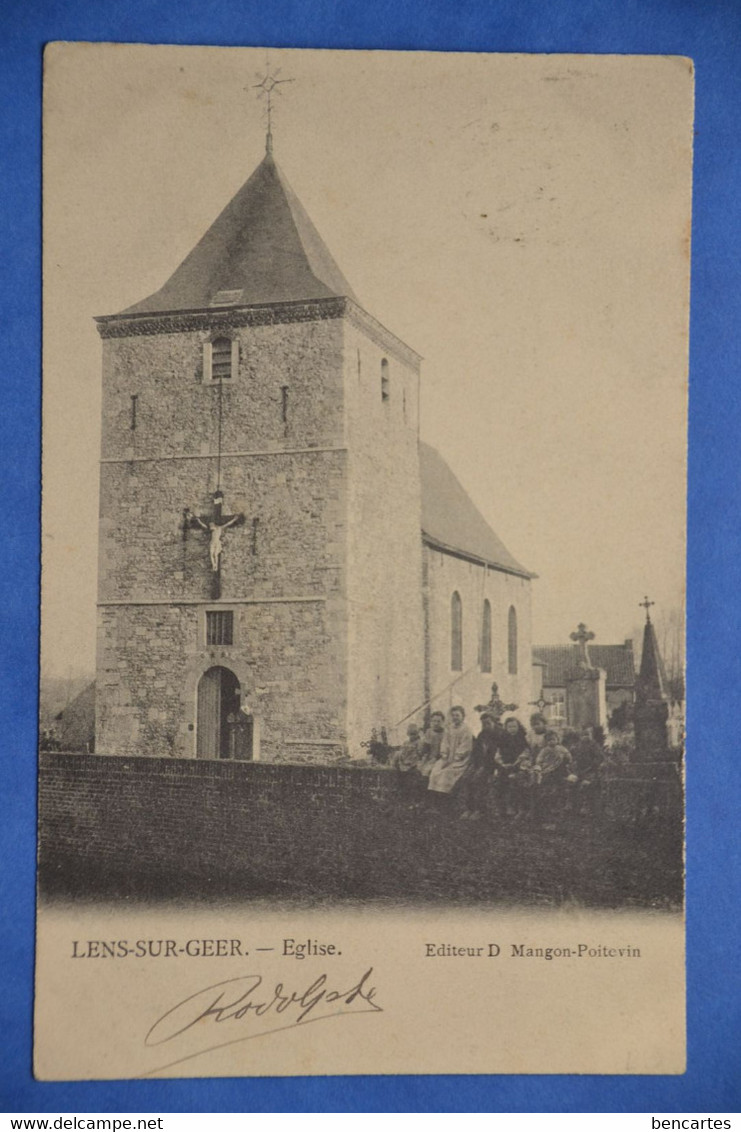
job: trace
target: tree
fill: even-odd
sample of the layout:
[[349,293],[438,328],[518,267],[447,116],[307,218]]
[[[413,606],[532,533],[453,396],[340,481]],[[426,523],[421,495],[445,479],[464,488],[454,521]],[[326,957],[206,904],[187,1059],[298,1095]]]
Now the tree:
[[683,607],[673,607],[659,612],[654,620],[655,631],[667,678],[667,694],[672,703],[683,703],[685,696],[685,683],[684,679],[685,663],[685,613]]

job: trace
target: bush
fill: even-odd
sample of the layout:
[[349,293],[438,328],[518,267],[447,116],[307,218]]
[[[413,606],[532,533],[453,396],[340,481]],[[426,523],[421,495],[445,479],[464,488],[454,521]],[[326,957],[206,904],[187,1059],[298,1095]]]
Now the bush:
[[625,731],[633,727],[634,715],[634,708],[632,703],[625,701],[616,708],[611,714],[609,720],[609,726],[611,730],[620,731]]

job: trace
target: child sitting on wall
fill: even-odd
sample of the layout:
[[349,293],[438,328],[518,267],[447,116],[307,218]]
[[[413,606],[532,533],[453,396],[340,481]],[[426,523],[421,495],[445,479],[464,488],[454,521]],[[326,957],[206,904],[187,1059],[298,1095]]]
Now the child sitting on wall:
[[535,779],[538,797],[538,811],[542,816],[551,815],[561,803],[564,788],[567,782],[576,783],[576,776],[572,774],[572,757],[568,749],[559,743],[559,737],[556,731],[551,730],[546,732],[545,743],[538,754],[535,763]]
[[426,778],[420,773],[420,766],[424,760],[426,744],[417,724],[409,723],[407,730],[407,741],[393,754],[392,765],[396,773],[401,798],[411,806],[416,804],[420,799],[427,784]]

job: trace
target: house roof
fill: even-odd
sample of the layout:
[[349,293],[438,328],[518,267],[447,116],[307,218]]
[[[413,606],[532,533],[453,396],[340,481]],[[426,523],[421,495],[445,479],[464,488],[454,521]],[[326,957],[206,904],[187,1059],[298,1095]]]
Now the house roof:
[[[633,687],[635,683],[635,668],[632,642],[627,640],[624,644],[614,645],[589,645],[589,654],[592,666],[606,670],[606,687]],[[534,646],[532,651],[534,662],[546,665],[543,675],[543,687],[564,687],[568,676],[575,667],[579,649],[577,645],[557,645],[555,646]]]
[[221,307],[296,301],[346,296],[357,302],[352,290],[271,154],[267,153],[265,158],[164,285],[152,295],[120,312],[123,316]]
[[437,548],[481,560],[498,569],[528,578],[536,577],[516,561],[473,503],[465,490],[438,452],[427,444],[420,442],[420,464],[422,507],[422,531],[425,541]]
[[54,719],[63,750],[85,750],[94,745],[95,731],[95,681],[86,686]]

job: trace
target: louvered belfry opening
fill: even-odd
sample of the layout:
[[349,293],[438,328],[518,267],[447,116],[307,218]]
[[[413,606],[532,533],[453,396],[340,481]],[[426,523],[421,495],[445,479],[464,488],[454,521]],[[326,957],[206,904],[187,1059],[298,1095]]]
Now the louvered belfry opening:
[[212,380],[217,381],[232,379],[232,343],[230,339],[223,337],[215,339],[212,343]]

